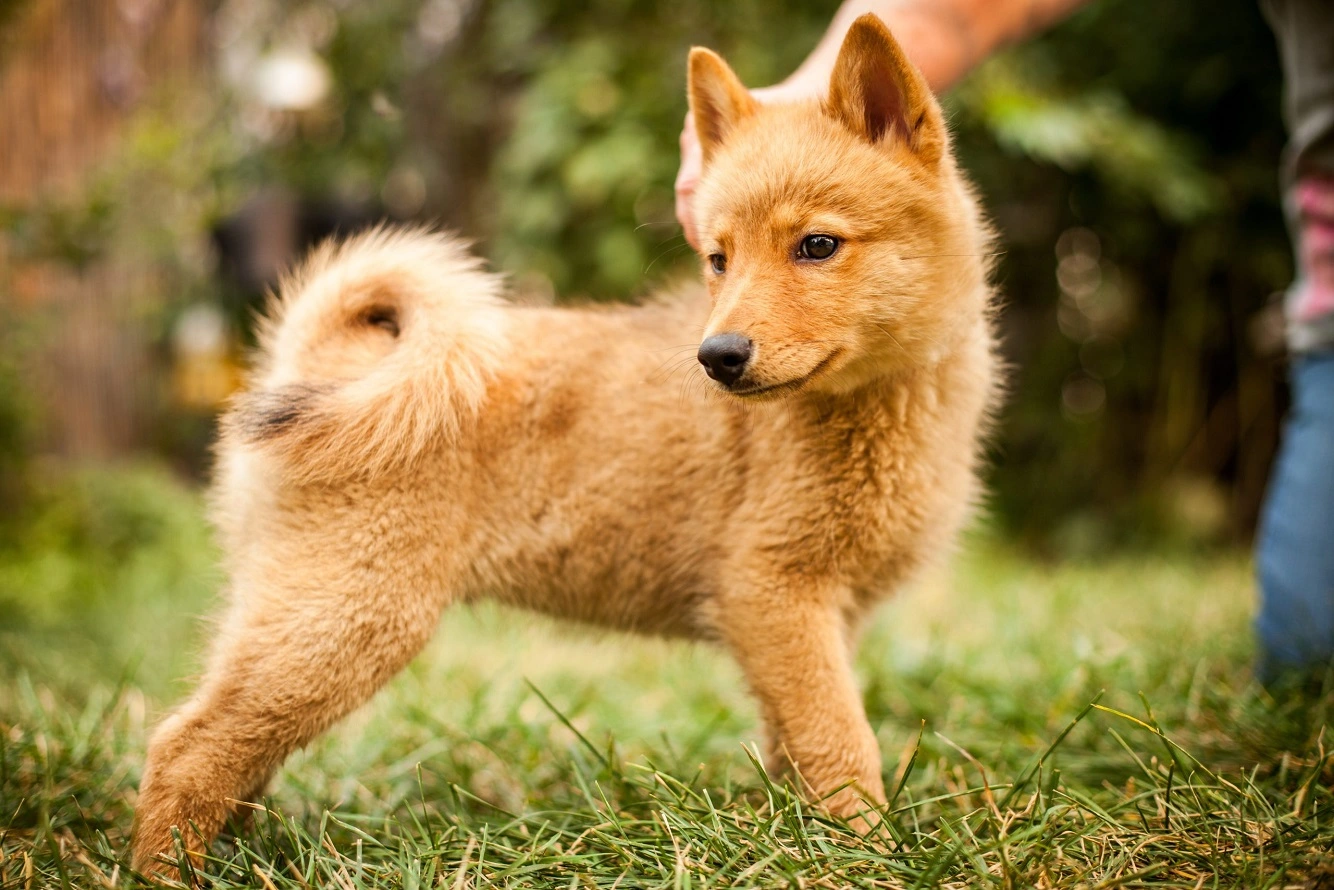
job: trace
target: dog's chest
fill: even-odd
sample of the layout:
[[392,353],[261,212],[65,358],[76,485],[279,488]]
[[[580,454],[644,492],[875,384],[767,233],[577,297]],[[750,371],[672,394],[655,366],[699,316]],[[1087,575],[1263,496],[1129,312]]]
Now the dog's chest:
[[784,481],[766,501],[773,514],[766,523],[764,549],[776,558],[785,574],[837,580],[856,589],[884,589],[901,581],[931,555],[955,529],[967,486],[963,480],[947,479],[952,460],[933,447],[940,440],[931,415],[905,393],[888,393],[883,399],[857,406],[856,410],[809,414],[791,434]]

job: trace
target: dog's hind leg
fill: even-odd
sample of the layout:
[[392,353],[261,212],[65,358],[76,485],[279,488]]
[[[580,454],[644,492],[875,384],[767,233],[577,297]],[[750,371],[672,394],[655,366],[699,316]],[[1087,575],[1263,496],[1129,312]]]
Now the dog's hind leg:
[[759,702],[769,732],[770,764],[779,759],[789,762],[805,790],[832,814],[849,819],[861,831],[874,826],[879,818],[865,812],[885,800],[878,743],[868,723],[852,669],[843,621],[838,609],[807,601],[796,602],[779,591],[758,591],[727,597],[720,605],[721,630]]
[[175,849],[173,829],[179,832],[188,853],[197,858],[223,825],[238,800],[261,790],[286,757],[365,701],[411,660],[431,637],[443,602],[422,580],[377,574],[363,565],[347,567],[342,577],[326,577],[324,585],[307,584],[241,589],[224,625],[206,676],[193,698],[161,724],[151,741],[136,812],[134,866],[143,871],[170,871]]

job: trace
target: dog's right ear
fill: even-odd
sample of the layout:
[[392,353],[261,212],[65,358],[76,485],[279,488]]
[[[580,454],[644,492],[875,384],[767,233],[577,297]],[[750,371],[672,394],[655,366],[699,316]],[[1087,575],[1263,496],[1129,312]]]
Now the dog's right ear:
[[704,160],[708,162],[738,123],[755,112],[757,104],[749,92],[722,58],[707,48],[695,47],[690,51],[688,75],[688,98]]

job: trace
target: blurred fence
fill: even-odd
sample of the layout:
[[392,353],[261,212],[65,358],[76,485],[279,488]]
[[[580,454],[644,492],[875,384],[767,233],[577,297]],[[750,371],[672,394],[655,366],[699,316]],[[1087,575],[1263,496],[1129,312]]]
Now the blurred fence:
[[[278,269],[310,240],[382,217],[443,222],[474,238],[520,290],[561,298],[626,299],[695,268],[671,215],[677,137],[684,112],[684,56],[692,42],[718,47],[755,86],[779,80],[801,59],[833,14],[834,3],[683,0],[670,5],[628,0],[386,0],[373,4],[260,0],[19,0],[0,12],[0,371],[0,466],[40,451],[83,459],[150,451],[200,473],[215,401],[235,383],[253,306]],[[1253,522],[1284,407],[1276,332],[1265,305],[1291,273],[1276,188],[1279,74],[1272,41],[1252,0],[1151,4],[1141,0],[1104,0],[1047,35],[990,62],[947,97],[961,155],[1003,232],[1004,329],[1017,377],[997,448],[993,511],[1006,527],[1043,546],[1082,551],[1173,534],[1201,540],[1245,534]]]
[[[0,63],[0,183],[0,200],[10,231],[0,238],[0,288],[12,323],[28,322],[36,327],[25,362],[27,397],[41,405],[43,446],[64,454],[82,457],[109,457],[146,444],[145,432],[153,423],[153,333],[142,324],[143,308],[170,300],[154,267],[93,250],[81,256],[81,238],[96,236],[82,231],[23,233],[18,223],[46,204],[79,206],[89,198],[87,190],[135,114],[162,83],[198,76],[205,65],[203,4],[189,0],[141,0],[114,3],[91,0],[36,0],[10,9]],[[73,226],[96,224],[94,219],[69,219]],[[23,245],[24,234],[48,243]]]

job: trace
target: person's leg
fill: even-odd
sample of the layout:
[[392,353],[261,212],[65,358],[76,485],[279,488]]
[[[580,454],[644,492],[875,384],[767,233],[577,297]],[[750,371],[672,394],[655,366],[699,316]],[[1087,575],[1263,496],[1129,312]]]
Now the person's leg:
[[1286,301],[1293,396],[1293,406],[1263,512],[1256,553],[1262,606],[1255,622],[1260,646],[1259,675],[1266,683],[1295,668],[1312,669],[1329,662],[1334,653],[1334,6],[1326,0],[1264,0],[1264,9],[1277,38],[1285,79],[1284,115],[1290,137],[1281,174],[1288,223],[1293,240],[1296,276]]
[[1317,669],[1334,659],[1334,350],[1306,354],[1296,359],[1292,368],[1293,404],[1281,449],[1270,484],[1257,544],[1257,570],[1261,593],[1261,607],[1255,623],[1260,647],[1259,676],[1266,683],[1296,669]]

